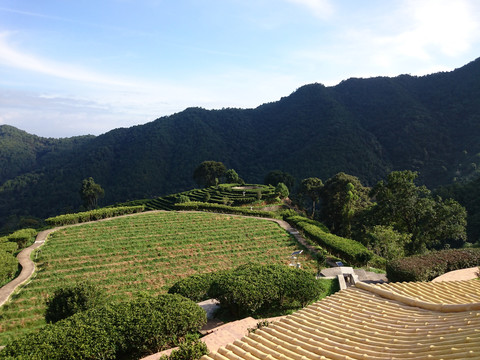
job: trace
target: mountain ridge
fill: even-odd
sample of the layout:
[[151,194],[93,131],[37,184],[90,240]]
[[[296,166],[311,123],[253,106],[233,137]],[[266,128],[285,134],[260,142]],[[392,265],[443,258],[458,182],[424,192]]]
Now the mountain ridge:
[[[99,136],[87,136],[63,139],[48,139],[17,133],[18,142],[28,149],[20,153],[12,151],[2,158],[3,124],[0,128],[0,165],[7,164],[0,174],[0,223],[6,223],[9,216],[18,217],[29,215],[45,217],[78,208],[80,201],[78,192],[82,179],[91,176],[105,189],[105,204],[155,196],[187,190],[195,186],[191,175],[196,166],[204,160],[222,161],[228,168],[233,168],[248,182],[263,182],[263,178],[269,171],[277,169],[291,173],[298,181],[312,175],[326,180],[341,171],[358,176],[365,185],[372,185],[393,170],[414,170],[420,172],[419,181],[431,187],[477,178],[480,161],[480,58],[454,71],[421,76],[400,75],[396,77],[351,78],[331,87],[316,83],[303,86],[278,101],[261,105],[253,109],[235,109],[209,110],[193,108],[134,127],[115,129]],[[14,170],[5,159],[23,155],[26,160]]]

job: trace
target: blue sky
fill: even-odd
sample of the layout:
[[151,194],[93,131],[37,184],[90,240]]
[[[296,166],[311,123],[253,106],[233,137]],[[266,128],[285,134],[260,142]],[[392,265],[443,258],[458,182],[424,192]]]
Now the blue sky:
[[226,107],[249,108],[280,99],[306,84],[316,82],[331,86],[351,77],[394,76],[401,74],[421,75],[458,68],[480,56],[480,0],[162,0],[0,0],[0,124],[9,124],[31,133],[47,137],[63,137],[88,134],[100,134],[115,128],[142,124],[193,106],[215,109]]

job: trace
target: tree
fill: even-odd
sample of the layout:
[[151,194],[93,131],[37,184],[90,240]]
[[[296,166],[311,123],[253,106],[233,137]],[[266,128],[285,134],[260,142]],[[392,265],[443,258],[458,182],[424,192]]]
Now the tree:
[[390,226],[377,225],[367,234],[368,238],[368,247],[373,250],[374,253],[388,260],[392,260],[404,257],[406,245],[411,242],[411,234],[401,233],[395,230]]
[[316,204],[320,200],[321,191],[324,185],[321,179],[314,177],[310,177],[302,180],[299,192],[300,194],[309,198],[312,202],[312,218],[314,217]]
[[80,195],[82,199],[84,207],[89,210],[96,208],[98,204],[98,199],[104,196],[104,190],[100,185],[95,183],[93,177],[88,177],[90,178],[82,180],[82,185],[80,191]]
[[225,172],[225,179],[226,183],[233,184],[245,184],[244,180],[240,178],[240,177],[237,172],[233,169],[230,169]]
[[269,172],[265,178],[264,180],[264,184],[269,185],[276,186],[280,183],[284,183],[287,186],[290,191],[292,191],[295,183],[295,179],[294,178],[291,174],[278,170],[272,170],[274,171]]
[[369,188],[363,186],[358,178],[354,176],[346,174],[342,172],[327,180],[320,192],[320,196],[323,202],[321,210],[321,215],[322,219],[332,232],[343,237],[351,237],[352,233],[352,226],[355,216],[372,205],[369,196]]
[[207,187],[216,185],[219,183],[219,179],[224,175],[226,171],[226,167],[222,162],[210,161],[203,161],[195,170],[193,176],[194,180],[201,186]]
[[369,215],[369,222],[392,227],[396,231],[407,234],[411,234],[412,241],[407,245],[407,255],[422,253],[429,249],[443,246],[452,242],[462,242],[466,240],[466,211],[459,203],[451,199],[444,201],[439,197],[434,198],[425,186],[417,186],[414,182],[417,176],[417,172],[407,171],[393,171],[387,177],[387,181],[380,181],[372,191],[372,195],[376,202]]
[[282,199],[287,198],[289,195],[289,191],[287,187],[284,183],[278,183],[275,189],[275,193]]

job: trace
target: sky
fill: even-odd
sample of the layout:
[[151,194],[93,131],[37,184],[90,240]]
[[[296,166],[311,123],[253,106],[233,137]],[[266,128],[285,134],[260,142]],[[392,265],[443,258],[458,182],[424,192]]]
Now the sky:
[[400,74],[423,75],[458,68],[480,57],[480,0],[155,0],[0,0],[0,125],[7,124],[40,136],[56,138],[90,134],[99,135],[115,128],[139,125],[195,106],[210,109],[233,108],[254,108],[264,103],[276,101],[306,84],[321,83],[331,87],[351,77],[395,76]]

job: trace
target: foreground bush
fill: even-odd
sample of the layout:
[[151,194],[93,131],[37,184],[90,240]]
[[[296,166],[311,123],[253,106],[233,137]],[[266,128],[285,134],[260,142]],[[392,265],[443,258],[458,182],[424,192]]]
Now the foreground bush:
[[67,287],[56,289],[52,297],[47,300],[47,304],[45,319],[47,323],[53,323],[71,316],[76,313],[90,309],[100,305],[103,301],[104,295],[102,291],[97,287],[91,284],[84,282]]
[[179,294],[191,300],[196,302],[200,302],[209,299],[209,290],[212,284],[221,273],[222,272],[213,272],[215,273],[197,274],[193,275],[180,280],[173,285],[168,291],[168,293],[175,294]]
[[447,272],[460,269],[474,267],[480,265],[480,249],[454,249],[450,250],[446,250],[433,252],[426,255],[417,255],[396,260],[387,263],[387,277],[391,282],[410,281],[429,281]]
[[293,224],[297,229],[302,231],[304,235],[316,242],[330,253],[346,261],[356,265],[366,265],[374,256],[373,252],[369,250],[362,244],[354,240],[340,237],[326,232],[320,227],[314,224],[311,220],[297,216],[287,218],[286,221]]
[[45,220],[48,225],[53,226],[59,226],[68,225],[104,219],[112,217],[130,214],[137,213],[144,211],[145,207],[142,205],[138,206],[133,206],[119,207],[105,208],[72,214],[67,214],[49,218]]
[[227,309],[233,317],[242,317],[256,315],[263,313],[269,313],[291,307],[302,307],[319,298],[325,290],[322,283],[316,280],[314,275],[304,270],[292,268],[285,265],[265,265],[247,264],[222,274],[214,281],[210,289],[210,297],[218,299],[221,307]]
[[206,321],[206,314],[204,310],[192,301],[181,296],[168,294],[155,297],[144,297],[127,302],[100,306],[77,314],[53,324],[48,324],[36,333],[26,335],[10,343],[0,353],[0,357],[10,359],[66,360],[75,359],[111,359],[140,357],[144,355],[157,352],[172,347],[180,339],[191,333],[196,332]]

